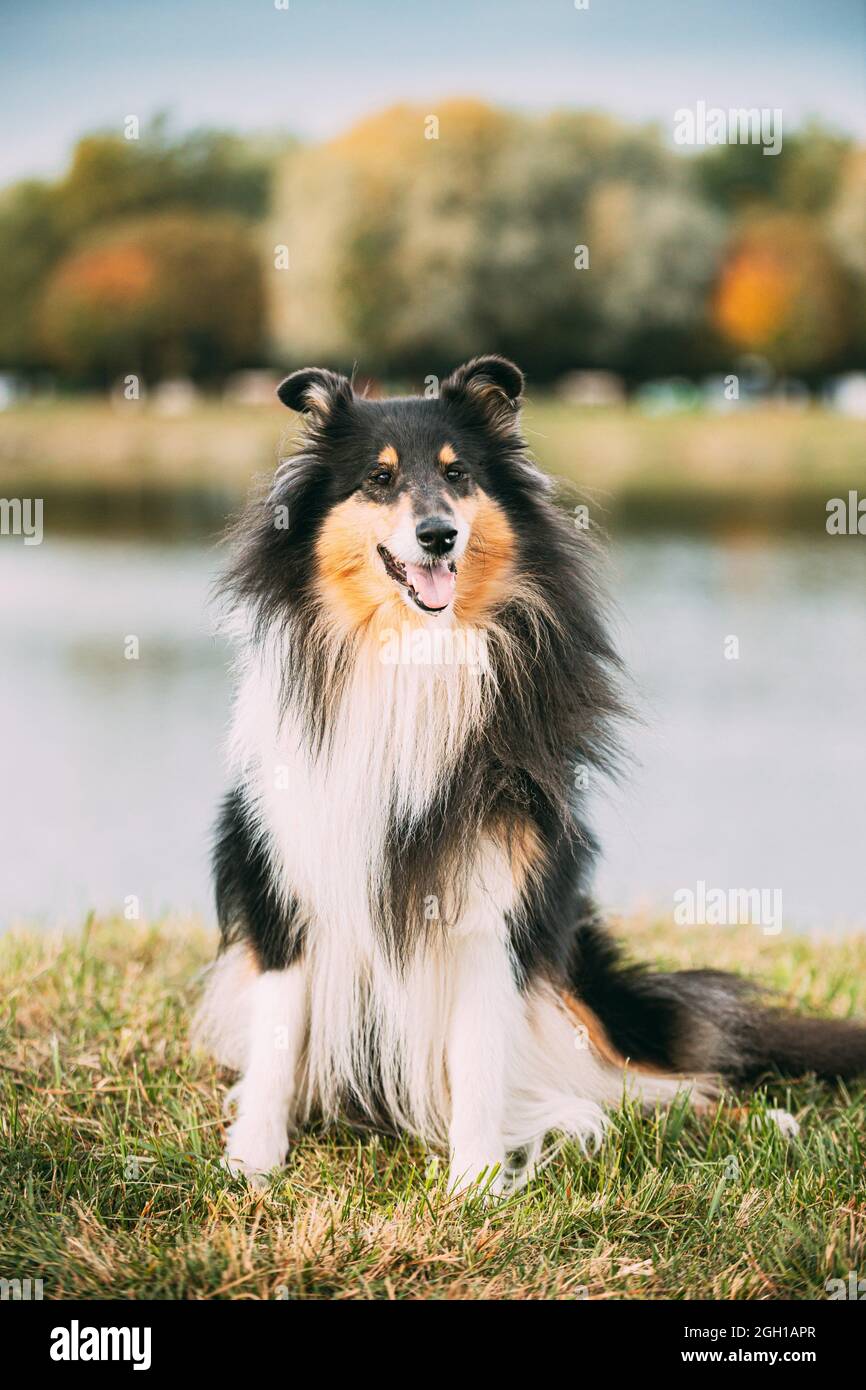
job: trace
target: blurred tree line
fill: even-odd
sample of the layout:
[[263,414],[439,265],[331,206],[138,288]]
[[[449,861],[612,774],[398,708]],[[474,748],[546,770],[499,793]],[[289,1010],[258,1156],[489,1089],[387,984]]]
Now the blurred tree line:
[[368,119],[332,143],[267,150],[212,131],[175,139],[159,120],[137,141],[101,134],[80,141],[67,174],[55,184],[28,182],[9,188],[0,200],[0,367],[29,372],[53,368],[74,384],[103,384],[131,370],[151,379],[183,373],[213,383],[238,366],[272,361],[283,368],[314,360],[371,374],[417,379],[484,349],[512,354],[539,381],[576,367],[610,367],[631,381],[662,374],[730,370],[733,354],[762,353],[778,370],[811,378],[866,363],[866,151],[815,125],[785,137],[781,153],[769,158],[759,146],[724,145],[685,157],[669,149],[656,129],[631,127],[595,113],[558,112],[542,118],[518,116],[473,101],[449,101],[430,113],[403,105]]
[[216,380],[238,363],[260,360],[266,312],[257,228],[267,212],[273,160],[266,151],[252,149],[234,135],[208,131],[175,138],[160,117],[135,141],[112,134],[87,136],[78,143],[68,173],[55,183],[24,181],[6,190],[0,198],[0,367],[29,374],[52,366],[75,384],[105,384],[128,372],[154,379],[182,373],[204,381]]

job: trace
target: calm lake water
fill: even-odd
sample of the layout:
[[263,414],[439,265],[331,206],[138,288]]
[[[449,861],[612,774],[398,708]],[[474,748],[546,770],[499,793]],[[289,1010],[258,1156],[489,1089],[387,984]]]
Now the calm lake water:
[[[709,887],[781,889],[786,930],[866,928],[866,603],[866,542],[822,537],[819,541],[624,540],[611,550],[609,579],[617,607],[617,628],[643,721],[627,731],[633,765],[623,786],[593,790],[596,822],[604,848],[597,889],[604,906],[622,912],[651,907],[670,915],[676,890],[704,881]],[[173,909],[212,914],[207,865],[210,819],[224,782],[221,753],[229,706],[226,652],[213,635],[208,595],[221,558],[217,549],[50,539],[38,548],[0,539],[0,725],[3,731],[3,823],[0,838],[0,920],[75,924],[89,908],[116,910],[135,894],[146,916]],[[140,659],[124,659],[124,640],[139,638]],[[727,660],[724,645],[731,636],[739,641],[739,658]]]

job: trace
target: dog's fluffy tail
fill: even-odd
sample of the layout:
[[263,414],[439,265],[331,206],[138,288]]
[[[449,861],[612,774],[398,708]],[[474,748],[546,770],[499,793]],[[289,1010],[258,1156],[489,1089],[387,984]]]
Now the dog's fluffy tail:
[[843,1078],[866,1075],[866,1027],[852,1022],[804,1017],[770,1005],[759,987],[737,975],[711,970],[690,970],[666,974],[624,962],[618,947],[595,917],[581,924],[570,969],[570,985],[577,999],[593,1013],[616,1052],[631,1062],[684,1073],[716,1073],[733,1081],[751,1081],[773,1070],[789,1077],[812,1072],[823,1078]]

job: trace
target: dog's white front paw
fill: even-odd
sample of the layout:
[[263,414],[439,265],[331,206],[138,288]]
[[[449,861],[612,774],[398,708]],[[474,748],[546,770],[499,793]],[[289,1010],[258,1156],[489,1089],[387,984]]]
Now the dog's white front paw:
[[232,1174],[245,1177],[252,1185],[260,1190],[267,1186],[268,1176],[274,1169],[283,1166],[288,1150],[288,1137],[285,1127],[253,1121],[242,1115],[230,1127],[227,1136],[223,1167]]
[[505,1181],[505,1155],[492,1157],[488,1154],[470,1150],[452,1150],[448,1180],[448,1190],[455,1195],[471,1197],[495,1198],[503,1192]]

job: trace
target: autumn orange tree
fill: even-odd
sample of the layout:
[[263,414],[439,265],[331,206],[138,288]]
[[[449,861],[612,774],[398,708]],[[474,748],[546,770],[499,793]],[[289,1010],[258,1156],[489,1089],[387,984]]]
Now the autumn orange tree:
[[235,366],[254,360],[261,349],[264,314],[260,262],[246,226],[232,218],[166,213],[121,224],[87,239],[58,263],[44,289],[38,315],[42,343],[49,360],[71,375],[105,382],[132,372],[149,380],[179,374],[215,381]]
[[[203,253],[203,266],[219,264],[218,250],[228,236],[226,215],[253,228],[267,214],[274,149],[264,143],[249,143],[232,134],[207,130],[175,135],[164,118],[157,118],[133,141],[110,131],[88,135],[77,143],[69,168],[55,183],[27,180],[0,193],[0,368],[33,373],[50,363],[74,379],[85,380],[106,357],[105,345],[114,336],[131,354],[130,317],[136,304],[138,342],[148,317],[143,300],[142,248],[127,246],[130,221],[170,212],[183,215],[178,257],[202,218],[216,227],[215,239]],[[209,299],[218,294],[231,277],[220,267],[220,279],[208,287],[197,272],[188,279]],[[152,245],[144,258],[155,276],[165,260],[165,248]],[[236,226],[243,275],[249,275],[248,239],[242,239]],[[91,294],[86,313],[75,284],[79,271]],[[190,339],[199,333],[200,306],[191,302]],[[213,353],[185,350],[183,360],[207,360]],[[103,345],[86,343],[88,322],[97,331]],[[119,284],[124,263],[131,273],[128,285]],[[240,305],[240,324],[247,324],[247,309]],[[115,324],[110,321],[116,304],[121,316]],[[117,227],[122,248],[111,244]],[[260,290],[250,303],[260,305]],[[220,335],[232,334],[227,324]],[[106,246],[104,264],[99,247]]]
[[734,237],[722,265],[713,300],[714,322],[727,342],[734,348],[762,354],[780,371],[810,373],[831,367],[840,359],[851,337],[850,280],[826,236],[809,218],[795,214],[772,214],[750,217]]

